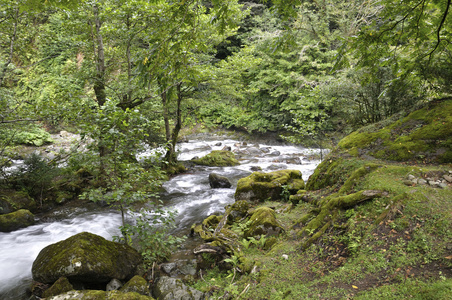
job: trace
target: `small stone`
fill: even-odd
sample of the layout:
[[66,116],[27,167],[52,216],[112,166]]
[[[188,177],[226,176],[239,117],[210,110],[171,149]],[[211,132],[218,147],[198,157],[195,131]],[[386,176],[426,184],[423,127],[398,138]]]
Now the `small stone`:
[[404,180],[403,183],[408,186],[412,186],[413,184],[413,182],[409,180]]
[[442,182],[438,184],[438,186],[444,189],[447,189],[448,187],[448,185],[446,183]]
[[416,185],[417,183],[418,185],[418,179],[416,178],[410,181],[412,182],[412,183]]
[[408,179],[411,180],[415,179],[416,177],[415,176],[410,174],[409,176],[408,174]]
[[288,260],[289,258],[290,257],[286,254],[283,254],[282,257],[283,259]]
[[434,187],[438,187],[438,185],[439,187],[438,182],[431,180],[427,183],[431,186]]
[[452,176],[446,175],[443,176],[443,177],[447,182],[452,183]]
[[423,179],[419,179],[418,182],[419,185],[426,185],[427,183],[427,181]]
[[106,292],[107,291],[119,290],[123,285],[118,279],[113,279],[107,284],[106,288]]

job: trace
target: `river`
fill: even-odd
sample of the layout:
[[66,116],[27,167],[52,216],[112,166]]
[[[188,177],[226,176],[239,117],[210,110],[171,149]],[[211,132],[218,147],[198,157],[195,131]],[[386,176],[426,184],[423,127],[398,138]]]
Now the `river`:
[[[216,167],[194,166],[187,173],[176,176],[163,184],[164,192],[160,195],[166,207],[177,210],[176,224],[179,232],[187,234],[192,223],[201,221],[210,214],[217,212],[224,212],[224,206],[234,202],[234,192],[238,180],[252,173],[251,169],[259,169],[265,172],[283,169],[293,169],[300,170],[305,182],[318,164],[318,149],[309,149],[294,145],[285,144],[267,139],[255,139],[245,142],[225,136],[200,134],[193,136],[185,142],[178,144],[179,160],[189,161],[194,157],[200,157],[209,153],[213,150],[220,150],[227,146],[239,156],[240,165],[232,167]],[[94,207],[81,207],[63,208],[54,212],[55,216],[54,221],[42,223],[9,233],[0,233],[0,299],[8,299],[17,300],[28,299],[27,291],[31,283],[31,266],[41,249],[48,245],[65,239],[75,234],[86,231],[102,236],[110,240],[119,233],[118,228],[122,222],[119,213],[108,209],[102,209]],[[211,189],[209,184],[208,175],[213,172],[226,177],[232,182],[232,188]],[[142,153],[139,158],[147,155],[149,153]]]

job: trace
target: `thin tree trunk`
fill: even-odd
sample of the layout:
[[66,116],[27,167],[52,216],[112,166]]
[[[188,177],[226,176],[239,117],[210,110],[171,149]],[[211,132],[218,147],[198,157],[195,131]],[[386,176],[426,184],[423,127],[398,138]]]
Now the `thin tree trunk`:
[[176,123],[174,129],[172,133],[168,151],[167,150],[166,156],[165,158],[168,163],[174,163],[176,158],[175,155],[175,149],[179,133],[181,129],[181,105],[182,97],[181,87],[182,83],[178,83],[177,86],[177,98],[176,119]]
[[9,55],[7,60],[3,66],[3,67],[0,73],[0,87],[4,86],[3,85],[3,81],[6,75],[8,66],[12,61],[13,56],[14,52],[14,47],[17,34],[17,26],[19,15],[19,8],[17,7],[14,12],[14,25],[9,47]]

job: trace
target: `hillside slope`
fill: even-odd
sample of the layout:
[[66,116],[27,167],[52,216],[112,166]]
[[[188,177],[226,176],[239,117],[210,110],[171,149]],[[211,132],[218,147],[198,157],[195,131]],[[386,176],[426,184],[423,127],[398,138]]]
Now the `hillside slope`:
[[[299,196],[290,199],[302,200],[297,204],[280,201],[267,202],[258,205],[274,208],[279,223],[284,227],[285,233],[278,236],[271,249],[267,249],[265,240],[260,243],[245,239],[236,241],[242,245],[241,251],[232,253],[229,261],[239,268],[228,272],[220,271],[216,266],[205,273],[203,279],[194,284],[197,288],[211,292],[211,299],[264,299],[448,299],[452,293],[452,169],[451,161],[452,103],[450,99],[432,103],[398,120],[384,122],[355,132],[343,139],[338,146],[318,167],[307,183],[306,190],[298,192]],[[246,230],[246,224],[239,224],[234,227]],[[271,236],[260,238],[271,240]]]

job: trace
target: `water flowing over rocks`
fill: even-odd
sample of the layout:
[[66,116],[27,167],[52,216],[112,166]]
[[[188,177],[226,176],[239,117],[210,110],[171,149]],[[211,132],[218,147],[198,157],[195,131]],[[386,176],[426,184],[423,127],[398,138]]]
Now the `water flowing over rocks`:
[[141,256],[136,250],[126,245],[108,241],[101,237],[87,232],[83,232],[63,241],[45,247],[39,254],[33,264],[32,271],[33,279],[39,282],[46,283],[53,283],[61,277],[66,277],[71,281],[91,284],[95,283],[104,284],[115,278],[121,280],[129,279],[135,275],[136,268],[141,261]]
[[[315,160],[318,150],[299,147],[275,141],[273,137],[263,139],[260,137],[246,143],[242,139],[228,135],[199,134],[189,137],[177,145],[178,159],[188,165],[188,172],[173,177],[163,184],[162,200],[168,208],[177,210],[176,223],[178,227],[176,233],[187,234],[191,226],[215,213],[219,216],[225,213],[225,208],[234,205],[224,221],[221,217],[216,221],[216,227],[221,221],[238,222],[244,218],[249,218],[249,203],[234,200],[235,187],[240,179],[249,176],[251,167],[263,172],[285,169],[298,170],[306,181],[319,162]],[[29,298],[25,291],[31,284],[30,267],[40,250],[52,243],[58,242],[83,231],[88,231],[109,239],[119,234],[118,227],[121,223],[120,214],[109,209],[76,204],[72,201],[49,212],[45,216],[39,215],[39,222],[35,225],[8,233],[0,233],[0,264],[11,272],[6,273],[0,272],[0,299],[11,299],[24,300]],[[233,166],[221,166],[195,165],[190,161],[194,156],[203,157],[215,150],[222,150],[224,147],[240,164]],[[74,291],[58,296],[54,299],[63,299],[72,295],[70,299],[88,299],[95,294],[101,297],[119,296],[127,284],[126,282],[121,290],[108,292],[102,291]],[[178,256],[176,260],[172,259],[169,263],[176,263],[177,267],[169,273],[173,276],[184,277],[200,267],[199,260],[194,268],[181,266],[177,261],[193,262],[193,254],[189,258]],[[231,188],[211,189],[208,177],[212,172],[227,178],[231,184]],[[217,251],[219,259],[224,259],[227,255],[222,248],[203,244],[203,251]],[[123,282],[127,281],[110,275],[102,284],[103,290],[111,279],[116,278]],[[226,225],[220,234],[230,234]],[[146,156],[145,152],[136,155],[138,159]],[[47,147],[51,153],[59,150]],[[277,155],[279,151],[280,156],[269,156],[270,152]],[[239,150],[243,150],[243,154],[235,154]],[[47,290],[51,285],[42,285]],[[146,299],[152,299],[147,295],[142,295]],[[61,277],[54,276],[52,280],[56,280]],[[126,291],[128,295],[132,295],[131,291]],[[69,151],[69,143],[65,149]],[[150,148],[149,153],[156,150]],[[134,297],[138,295],[134,289]],[[188,247],[182,250],[188,252]],[[83,287],[73,285],[78,289]],[[196,244],[191,249],[200,245]]]

